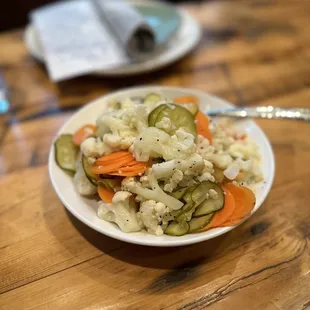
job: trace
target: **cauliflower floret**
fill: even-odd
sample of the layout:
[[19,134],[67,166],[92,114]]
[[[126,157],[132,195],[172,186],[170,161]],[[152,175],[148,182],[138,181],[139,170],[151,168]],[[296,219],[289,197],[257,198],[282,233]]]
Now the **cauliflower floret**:
[[168,222],[173,219],[173,217],[170,212],[170,209],[163,204],[163,203],[152,200],[147,200],[141,204],[140,209],[138,213],[138,216],[141,220],[144,226],[147,228],[148,232],[154,234],[158,236],[163,235],[164,231],[163,232],[163,227],[167,226]]
[[212,174],[208,172],[205,172],[200,175],[196,177],[196,180],[199,182],[208,181],[215,182],[215,178]]
[[178,185],[178,186],[182,188],[183,187],[189,187],[194,185],[197,184],[196,178],[193,178],[193,176],[184,175],[183,178]]
[[120,136],[108,133],[103,136],[103,142],[107,145],[113,149],[113,151],[122,150],[127,150],[132,145],[135,138],[132,136],[130,136],[122,138]]
[[167,117],[163,117],[160,121],[155,124],[155,127],[159,128],[157,129],[162,129],[166,131],[168,131],[174,128],[171,127],[173,126],[170,119]]
[[178,141],[182,142],[182,146],[183,145],[190,149],[192,153],[196,152],[196,150],[195,137],[190,133],[186,131],[182,128],[178,128],[180,129],[176,130],[175,135],[171,137],[174,138],[176,137]]
[[243,158],[241,159],[247,160],[253,158],[259,158],[258,146],[252,141],[248,139],[247,140],[240,142],[236,142],[229,147],[228,152],[231,156],[236,157]]
[[204,168],[201,174],[196,177],[196,179],[198,182],[207,181],[215,182],[215,178],[212,174],[214,173],[213,165],[210,161],[206,160],[204,160],[205,167]]
[[151,189],[147,188],[143,188],[140,182],[137,182],[134,178],[130,177],[131,178],[125,178],[122,182],[122,189],[136,194],[145,198],[149,200],[153,200],[164,203],[168,207],[172,210],[177,210],[184,206],[182,202],[167,194],[161,189],[152,170],[153,169],[149,169],[148,178]]
[[142,132],[136,139],[134,143],[134,150],[133,154],[138,161],[148,161],[150,157],[154,158],[158,157],[162,157],[166,160],[170,160],[174,158],[179,158],[184,159],[196,152],[196,146],[194,142],[194,136],[186,132],[182,129],[178,129],[172,137],[165,132],[157,128],[153,127],[149,127]]
[[97,213],[99,218],[103,219],[107,221],[114,222],[118,225],[123,232],[132,232],[141,231],[142,227],[138,220],[136,216],[136,208],[134,200],[129,198],[133,195],[131,193],[124,191],[116,192],[112,200],[112,204],[107,204],[100,201],[99,207]]
[[227,168],[233,161],[232,157],[230,155],[223,153],[219,154],[214,154],[209,157],[209,160],[217,167],[223,170]]
[[126,125],[127,124],[131,129],[133,129],[138,133],[142,132],[144,130],[148,127],[148,116],[145,105],[140,104],[136,104],[126,110],[125,110],[122,116],[122,119]]
[[228,132],[222,128],[224,128],[225,127],[213,123],[212,126],[212,143],[215,147],[217,151],[226,151],[229,147],[230,146],[235,143],[235,141],[232,135],[228,134]]
[[151,187],[150,186],[150,184],[147,176],[146,175],[141,177],[140,176],[140,180],[142,187],[147,188]]
[[133,107],[135,103],[129,98],[126,98],[120,102],[121,109],[128,109]]
[[205,167],[205,163],[201,156],[199,154],[195,154],[185,159],[187,160],[179,159],[175,159],[161,163],[152,165],[152,168],[154,172],[157,179],[166,178],[170,178],[174,173],[177,169],[183,172],[184,175],[194,175],[200,172],[202,172]]
[[199,154],[195,154],[184,160],[180,159],[176,159],[169,161],[153,165],[152,168],[154,172],[157,179],[165,180],[164,190],[168,192],[172,192],[178,186],[189,186],[201,181],[208,180],[214,182],[215,180],[212,174],[214,172],[212,163],[208,161],[203,159]]
[[212,144],[211,146],[209,140],[200,135],[198,135],[197,140],[197,151],[203,158],[208,160],[210,156],[212,156],[213,155],[215,151],[215,148]]
[[139,133],[144,131],[148,126],[148,116],[147,111],[145,106],[141,104],[136,104],[129,99],[121,102],[122,109],[106,113],[99,117],[97,121],[97,126],[98,128],[97,133],[102,139],[105,145],[110,148],[114,151],[123,150],[129,149],[133,143],[136,137]]
[[85,139],[80,146],[81,151],[85,157],[99,157],[103,155],[104,154],[111,153],[112,150],[106,144],[102,142],[100,138],[96,138],[92,137]]
[[78,193],[84,196],[87,196],[95,194],[97,191],[97,187],[92,184],[88,179],[85,174],[82,164],[81,160],[81,156],[80,154],[76,167],[76,172],[73,179],[73,182]]
[[181,180],[182,182],[183,176],[183,172],[181,170],[177,169],[176,169],[170,179],[169,182],[164,185],[164,190],[167,192],[172,192],[178,185]]

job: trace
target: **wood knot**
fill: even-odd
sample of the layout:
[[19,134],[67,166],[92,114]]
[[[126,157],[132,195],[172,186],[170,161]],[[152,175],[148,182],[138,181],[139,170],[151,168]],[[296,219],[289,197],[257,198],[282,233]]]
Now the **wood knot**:
[[271,224],[268,222],[260,222],[256,224],[255,223],[252,227],[251,225],[250,231],[251,235],[255,236],[263,233]]

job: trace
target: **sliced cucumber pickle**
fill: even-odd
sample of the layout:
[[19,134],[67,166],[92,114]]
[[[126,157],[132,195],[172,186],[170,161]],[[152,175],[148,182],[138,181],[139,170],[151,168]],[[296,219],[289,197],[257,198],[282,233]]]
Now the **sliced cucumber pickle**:
[[187,189],[187,190],[183,196],[182,199],[183,200],[188,204],[191,203],[193,203],[192,198],[192,192],[195,190],[196,186],[192,186],[188,188]]
[[192,215],[195,217],[200,217],[214,212],[219,210],[223,208],[225,200],[224,192],[220,186],[212,182],[204,181],[211,184],[208,185],[210,186],[207,192],[211,189],[215,190],[217,194],[218,195],[214,198],[210,197],[210,196],[201,203],[196,209],[194,214]]
[[194,214],[195,208],[196,208],[194,203],[190,203],[192,204],[186,204],[183,208],[181,213],[176,216],[176,221],[184,225],[184,223],[190,221],[192,217],[193,212]]
[[196,206],[200,205],[208,196],[208,193],[211,188],[213,188],[213,183],[208,181],[203,181],[198,185],[192,193],[191,196],[192,200],[195,202]]
[[187,232],[192,233],[197,232],[199,231],[207,225],[211,220],[213,216],[213,213],[209,214],[204,216],[193,218],[189,221],[189,231]]
[[79,148],[73,143],[72,135],[68,134],[64,134],[60,136],[59,136],[57,140],[55,142],[55,158],[56,162],[61,169],[68,171],[75,172],[76,170],[76,164],[77,156],[79,152]]
[[165,230],[165,234],[173,236],[181,236],[186,234],[189,230],[189,225],[186,221],[183,226],[179,223],[175,222],[171,222],[167,227]]
[[98,176],[92,173],[91,168],[92,165],[88,163],[88,161],[86,157],[84,156],[82,156],[82,165],[86,176],[93,185],[97,185],[97,182]]
[[158,94],[152,93],[151,93],[145,97],[143,101],[144,104],[149,104],[156,103],[161,100],[161,98]]
[[182,207],[180,211],[176,217],[176,221],[183,224],[185,222],[190,220],[194,211],[195,211],[196,204],[195,203],[192,199],[192,194],[194,190],[195,190],[197,186],[192,186],[188,188],[187,189],[187,190],[181,199],[187,203]]
[[186,186],[185,188],[181,188],[171,193],[170,195],[175,198],[179,200],[182,198],[187,190]]
[[164,131],[168,133],[168,134],[172,135],[180,128],[182,128],[189,133],[190,133],[196,137],[197,135],[196,125],[194,117],[187,109],[179,105],[171,104],[166,104],[164,109],[160,110],[159,112],[155,122],[155,124],[159,122],[165,117],[169,118],[172,124],[171,128]]
[[162,110],[166,108],[166,104],[162,104],[160,105],[153,110],[149,115],[148,119],[148,123],[149,127],[154,127],[155,125],[156,120],[158,115]]
[[97,183],[102,186],[106,188],[107,189],[114,191],[115,188],[121,186],[122,178],[116,178],[110,179],[105,178],[98,180]]

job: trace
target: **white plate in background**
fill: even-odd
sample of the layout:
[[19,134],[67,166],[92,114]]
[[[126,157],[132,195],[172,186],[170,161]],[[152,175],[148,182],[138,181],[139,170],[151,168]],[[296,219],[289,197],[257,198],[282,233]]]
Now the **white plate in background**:
[[[92,74],[106,76],[126,76],[139,74],[158,70],[176,61],[186,55],[196,47],[200,40],[202,32],[200,26],[194,18],[184,10],[180,9],[176,9],[176,11],[180,17],[180,27],[167,44],[146,61],[137,63],[133,63],[122,67],[106,70],[93,72]],[[44,53],[40,43],[39,38],[33,25],[29,24],[26,28],[24,38],[26,46],[31,55],[41,62],[44,62]],[[166,4],[154,1],[151,2],[138,0],[132,0],[131,2],[135,5],[145,7],[162,6]]]
[[[145,232],[129,233],[124,233],[114,224],[103,220],[98,217],[96,213],[97,207],[97,201],[80,196],[75,190],[72,178],[60,169],[55,162],[54,153],[54,146],[52,145],[49,156],[49,160],[48,164],[50,177],[55,190],[58,196],[65,206],[74,216],[93,229],[110,237],[131,243],[152,246],[160,246],[165,247],[189,245],[211,239],[228,232],[239,225],[228,227],[212,229],[202,233],[188,234],[183,236],[177,237],[165,235],[158,237]],[[117,99],[121,100],[128,97],[145,96],[152,92],[158,93],[167,98],[172,98],[188,94],[196,95],[199,98],[201,110],[208,108],[223,108],[230,107],[233,105],[224,100],[196,90],[172,87],[151,86],[149,87],[140,87],[127,89],[115,92],[102,97],[88,104],[74,114],[63,126],[59,131],[58,135],[66,133],[73,133],[84,124],[91,123],[95,123],[96,119],[105,111],[107,103],[112,99]],[[262,170],[264,177],[264,181],[257,186],[256,193],[256,204],[250,216],[244,219],[244,221],[255,213],[262,204],[271,189],[275,169],[274,158],[271,146],[266,136],[256,123],[249,119],[238,121],[238,128],[241,128],[259,145],[262,158]]]

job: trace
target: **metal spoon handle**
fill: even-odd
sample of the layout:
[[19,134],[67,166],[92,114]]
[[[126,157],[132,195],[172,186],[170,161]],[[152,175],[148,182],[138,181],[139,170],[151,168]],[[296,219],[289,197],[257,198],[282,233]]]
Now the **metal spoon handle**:
[[310,121],[310,108],[284,108],[269,106],[258,106],[254,107],[241,107],[213,110],[207,111],[207,114],[211,116],[222,116],[244,118],[256,118],[279,119],[286,119],[297,120]]

